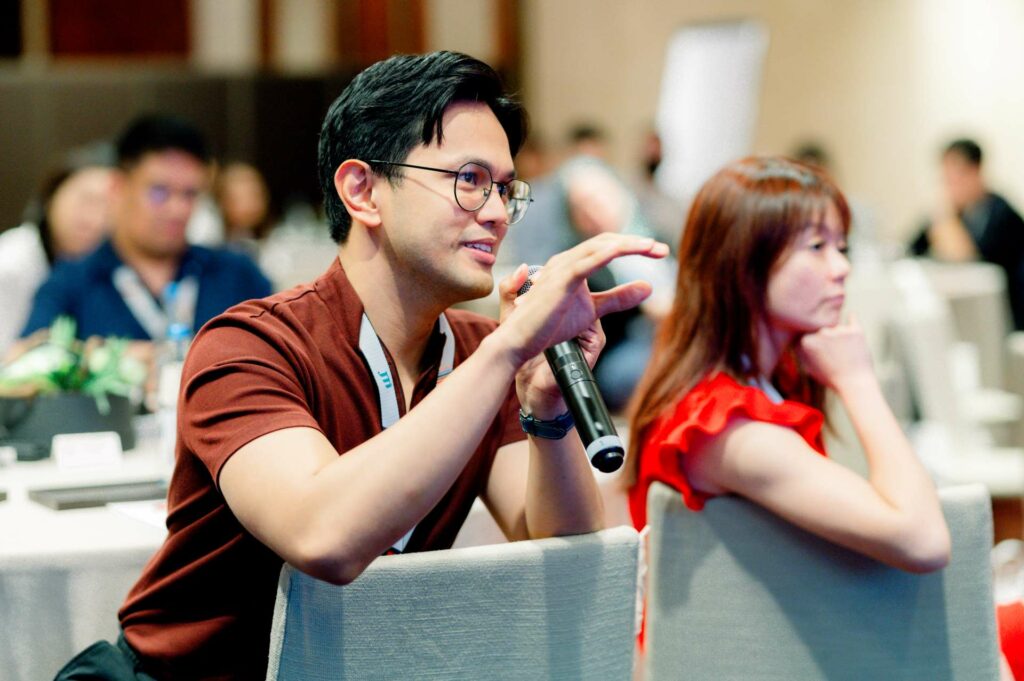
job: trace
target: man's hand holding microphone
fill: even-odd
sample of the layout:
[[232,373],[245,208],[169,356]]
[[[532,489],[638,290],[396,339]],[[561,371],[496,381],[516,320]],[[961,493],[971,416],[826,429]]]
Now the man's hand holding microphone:
[[602,292],[592,293],[587,286],[587,278],[616,258],[627,255],[641,255],[653,258],[663,258],[670,252],[667,245],[648,238],[606,232],[553,257],[541,268],[521,266],[500,283],[501,323],[496,333],[505,338],[519,367],[516,377],[517,392],[523,412],[524,430],[530,433],[532,424],[575,424],[593,466],[608,473],[622,464],[623,449],[590,372],[605,343],[599,319],[603,315],[635,307],[651,294],[651,285],[643,281],[628,282]]

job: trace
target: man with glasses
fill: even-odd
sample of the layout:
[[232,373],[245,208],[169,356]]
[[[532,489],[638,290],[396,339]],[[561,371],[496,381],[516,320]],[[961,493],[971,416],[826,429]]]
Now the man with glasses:
[[147,567],[119,614],[124,633],[118,649],[139,657],[139,668],[157,678],[261,678],[265,673],[276,583],[283,562],[339,585],[352,581],[380,554],[450,548],[477,495],[482,498],[510,540],[579,533],[602,527],[602,505],[586,456],[541,350],[577,335],[592,363],[603,344],[597,317],[636,304],[650,292],[646,284],[632,283],[596,296],[586,289],[585,276],[622,254],[666,255],[668,247],[648,239],[607,234],[551,259],[528,294],[515,298],[528,273],[524,265],[501,284],[502,323],[449,307],[488,294],[494,285],[491,269],[507,229],[529,208],[529,185],[516,179],[512,160],[525,134],[524,115],[490,67],[468,56],[444,52],[387,59],[361,72],[330,107],[320,138],[320,174],[332,236],[339,243],[338,258],[324,275],[305,287],[238,306],[209,323],[195,340],[184,371],[175,472],[169,494],[168,539]]
[[199,196],[207,183],[209,155],[203,135],[187,121],[164,115],[147,115],[132,121],[117,140],[118,171],[112,184],[112,236],[82,261],[63,263],[54,269],[37,293],[22,336],[48,327],[59,314],[75,318],[79,338],[115,336],[142,341],[163,341],[171,324],[179,324],[194,332],[210,319],[243,300],[270,295],[270,283],[251,260],[237,253],[189,245],[184,234]]

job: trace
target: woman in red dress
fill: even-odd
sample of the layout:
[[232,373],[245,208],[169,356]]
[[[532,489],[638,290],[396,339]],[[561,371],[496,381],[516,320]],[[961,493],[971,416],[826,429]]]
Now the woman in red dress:
[[[657,480],[679,489],[689,508],[699,511],[707,498],[728,493],[741,495],[817,535],[895,567],[918,573],[942,568],[949,560],[950,538],[932,480],[917,459],[880,391],[863,333],[855,321],[841,321],[845,280],[850,270],[846,248],[850,217],[846,200],[831,180],[817,169],[781,158],[747,158],[727,166],[706,183],[694,200],[679,248],[679,273],[673,310],[662,324],[651,361],[635,395],[632,412],[630,509],[637,528],[645,526],[648,485]],[[824,389],[832,390],[843,402],[866,453],[870,473],[867,480],[826,457],[821,435]]]

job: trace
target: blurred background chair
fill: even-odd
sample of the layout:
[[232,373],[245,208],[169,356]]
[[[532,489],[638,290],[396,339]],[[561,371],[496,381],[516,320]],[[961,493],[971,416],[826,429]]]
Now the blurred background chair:
[[811,535],[750,502],[732,496],[712,499],[701,513],[686,510],[677,491],[655,483],[649,496],[650,546],[646,644],[646,679],[787,680],[796,679],[981,680],[998,678],[998,655],[989,553],[992,529],[987,495],[980,484],[939,490],[953,542],[952,561],[942,572],[915,576],[886,566]]
[[[1019,531],[1019,501],[1024,492],[1024,451],[1013,435],[1021,415],[1021,397],[1002,388],[985,384],[984,373],[991,374],[990,381],[1005,385],[1003,352],[996,349],[1006,345],[1006,315],[995,314],[1006,306],[1001,291],[986,264],[944,265],[906,259],[892,264],[889,270],[899,302],[894,324],[899,355],[903,358],[919,419],[908,431],[922,460],[940,483],[983,482],[994,499],[1012,501],[1012,524],[1005,521],[997,531],[997,539]],[[974,329],[984,318],[992,328]],[[958,297],[962,299],[956,308],[950,301]],[[999,368],[983,370],[986,365]]]
[[399,677],[421,679],[630,679],[632,672],[638,551],[638,534],[630,528],[621,527],[586,535],[378,558],[358,579],[345,586],[332,586],[286,566],[282,569],[271,636],[268,680],[366,679]]
[[948,301],[958,338],[973,344],[978,351],[978,381],[981,386],[991,388],[1005,388],[1003,347],[1012,328],[1012,323],[1007,294],[1007,280],[1003,269],[997,265],[984,262],[947,263],[923,259],[921,264],[934,290]]
[[[1007,363],[1006,386],[1009,391],[1024,400],[1024,332],[1014,332],[1008,338],[1006,359]],[[1015,442],[1024,444],[1024,419],[1017,421],[1014,439]]]
[[[1007,446],[1013,444],[1008,426],[1019,421],[1022,409],[1020,397],[1006,391],[1004,348],[1009,331],[1005,276],[995,266],[983,263],[945,264],[919,260],[904,260],[891,265],[891,276],[901,303],[896,325],[912,380],[921,417],[926,421],[939,422],[958,430],[969,428],[982,435],[994,446]],[[964,434],[955,432],[954,439]]]

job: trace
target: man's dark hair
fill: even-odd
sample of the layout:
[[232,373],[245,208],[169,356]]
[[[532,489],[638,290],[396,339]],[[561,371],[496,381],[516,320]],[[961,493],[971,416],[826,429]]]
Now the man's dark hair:
[[[322,127],[319,143],[319,174],[331,236],[338,244],[346,242],[351,226],[351,219],[334,186],[334,176],[338,167],[348,159],[402,162],[416,145],[442,141],[442,122],[445,111],[454,103],[467,101],[485,103],[493,112],[507,135],[511,154],[515,156],[526,135],[527,125],[524,108],[506,93],[499,75],[489,65],[463,54],[445,51],[421,55],[399,55],[374,64],[358,74],[329,108]],[[387,164],[370,164],[374,173],[396,184],[402,169]]]
[[945,147],[943,155],[956,154],[972,165],[977,166],[981,165],[983,157],[982,148],[973,140],[968,138],[956,139]]
[[127,169],[133,166],[146,154],[173,150],[188,153],[204,164],[210,161],[210,154],[203,134],[192,124],[184,119],[162,114],[153,114],[140,117],[131,122],[118,138],[116,146],[118,163],[123,168]]

